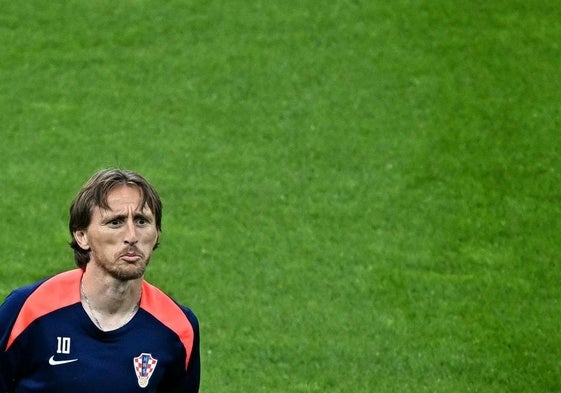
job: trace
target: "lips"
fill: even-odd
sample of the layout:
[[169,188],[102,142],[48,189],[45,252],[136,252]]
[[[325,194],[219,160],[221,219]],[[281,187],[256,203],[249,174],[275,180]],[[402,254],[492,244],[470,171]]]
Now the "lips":
[[136,262],[142,258],[142,257],[141,253],[134,251],[126,251],[120,255],[120,258],[128,262]]

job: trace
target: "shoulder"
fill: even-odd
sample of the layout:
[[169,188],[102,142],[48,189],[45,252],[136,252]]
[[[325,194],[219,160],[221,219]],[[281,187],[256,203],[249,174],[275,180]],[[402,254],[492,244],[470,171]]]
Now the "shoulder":
[[64,272],[25,287],[20,288],[15,290],[8,298],[13,297],[20,302],[23,300],[22,308],[27,310],[32,309],[37,313],[44,314],[57,309],[80,301],[79,288],[82,271],[78,269]]
[[198,327],[198,321],[193,311],[189,308],[176,302],[174,299],[157,287],[145,281],[143,281],[141,302],[140,307],[151,314],[163,323],[167,325],[172,324],[188,322],[193,328]]
[[6,342],[8,346],[32,323],[43,316],[48,314],[61,308],[80,301],[78,288],[81,275],[81,271],[77,269],[59,274],[55,276],[15,290],[8,296],[0,308],[0,328],[5,334],[9,331],[9,337]]
[[199,334],[199,328],[198,321],[194,313],[189,308],[179,304],[168,295],[158,288],[143,280],[140,308],[150,314],[163,325],[174,333],[185,349],[186,356],[185,361],[186,368],[189,363],[190,358],[194,348],[198,348]]
[[3,303],[0,307],[0,323],[5,324],[3,323],[10,319],[10,316],[17,316],[17,315],[30,295],[31,295],[44,280],[39,282],[13,290],[6,298]]
[[[34,283],[15,289],[7,296],[4,302],[0,307],[0,315],[4,316],[7,313],[14,313],[17,315],[27,301],[31,298],[36,298],[40,297],[35,292],[44,285],[48,281],[58,276],[54,276],[54,277],[43,279]],[[4,318],[0,318],[1,321],[4,321]]]

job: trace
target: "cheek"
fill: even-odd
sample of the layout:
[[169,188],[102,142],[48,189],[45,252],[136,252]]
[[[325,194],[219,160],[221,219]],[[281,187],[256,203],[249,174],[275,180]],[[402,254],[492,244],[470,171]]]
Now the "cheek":
[[144,243],[154,246],[157,242],[158,241],[159,233],[156,229],[148,231],[144,234],[143,239]]
[[100,231],[94,235],[96,236],[91,236],[89,240],[90,240],[90,244],[93,250],[101,251],[105,248],[110,248],[119,247],[121,244],[121,236],[113,231]]

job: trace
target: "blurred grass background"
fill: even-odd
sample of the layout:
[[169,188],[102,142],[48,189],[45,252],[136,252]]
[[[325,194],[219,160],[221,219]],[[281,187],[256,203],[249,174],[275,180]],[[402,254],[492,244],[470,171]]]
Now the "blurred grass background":
[[155,253],[147,278],[196,311],[202,328],[203,392],[558,392],[561,388],[559,235],[560,185],[560,12],[557,2],[488,1],[463,3],[449,0],[376,2],[355,1],[170,1],[152,0],[43,2],[32,0],[22,3],[0,1],[0,137],[0,298],[13,288],[73,267],[67,231],[67,208],[82,183],[98,168],[117,166],[140,171],[160,190],[164,205],[162,247]]

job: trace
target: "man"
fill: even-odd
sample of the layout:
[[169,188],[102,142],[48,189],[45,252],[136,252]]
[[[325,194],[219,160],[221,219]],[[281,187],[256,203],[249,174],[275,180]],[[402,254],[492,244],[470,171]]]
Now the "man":
[[199,390],[200,369],[198,321],[190,309],[179,305],[161,291],[145,281],[143,277],[153,251],[157,247],[161,230],[162,205],[158,194],[144,178],[131,171],[108,169],[96,173],[81,189],[71,205],[69,225],[77,268],[12,292],[0,307],[0,393],[42,392],[47,393],[125,393],[134,392],[193,393]]

